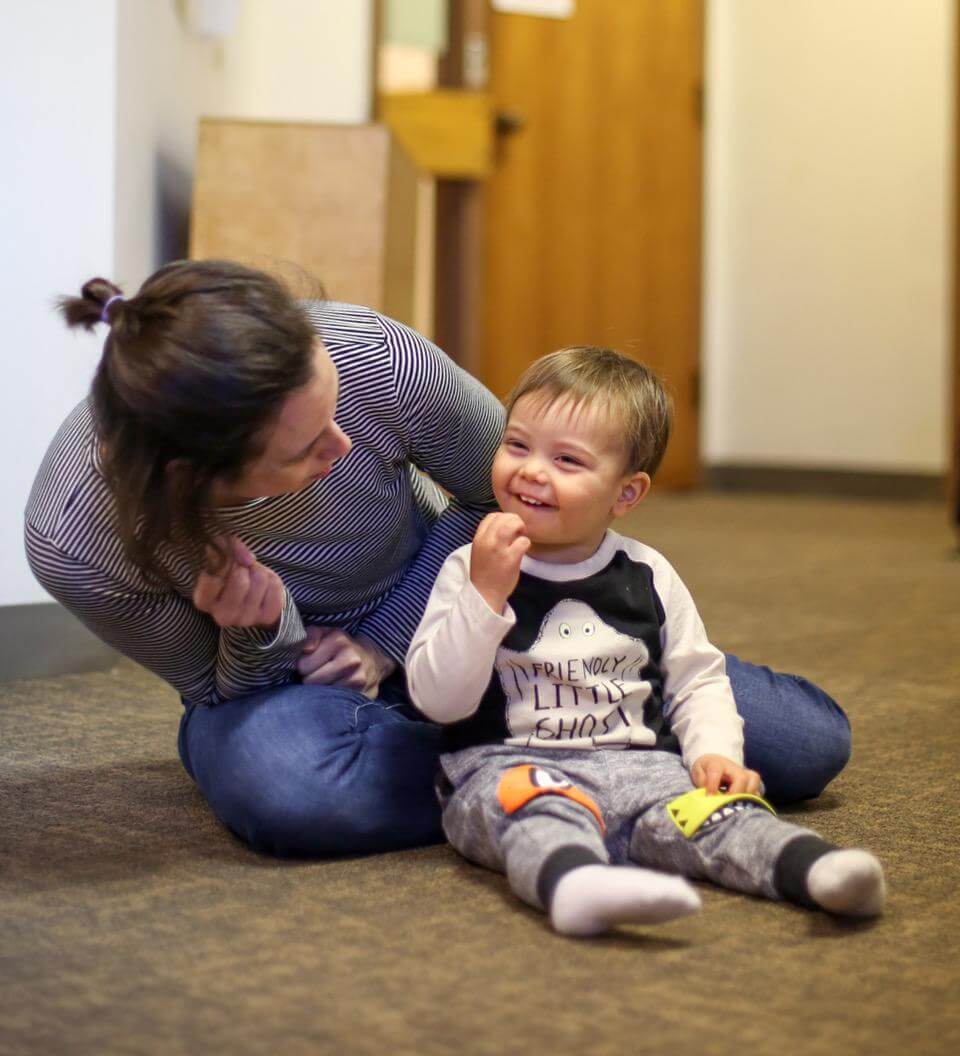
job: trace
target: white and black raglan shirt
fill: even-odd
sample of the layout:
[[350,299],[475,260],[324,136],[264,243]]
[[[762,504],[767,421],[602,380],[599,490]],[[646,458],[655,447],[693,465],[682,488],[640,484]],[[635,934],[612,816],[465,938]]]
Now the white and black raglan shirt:
[[555,564],[524,557],[519,582],[502,613],[493,612],[469,580],[470,545],[459,548],[444,564],[406,658],[410,698],[427,717],[445,724],[446,751],[494,743],[541,749],[611,749],[656,748],[681,752],[688,768],[703,754],[716,753],[743,764],[742,722],[736,710],[722,653],[710,643],[689,592],[666,559],[648,546],[609,530],[594,556],[577,564]]
[[335,418],[354,444],[328,477],[299,492],[256,500],[219,511],[229,528],[286,584],[286,603],[277,633],[251,628],[220,628],[191,603],[194,576],[184,555],[165,551],[161,556],[171,586],[148,584],[125,557],[116,532],[114,499],[99,469],[95,429],[88,400],[77,406],[57,433],[39,470],[26,510],[25,540],[29,564],[43,586],[103,640],[168,681],[189,704],[212,704],[294,680],[306,624],[324,624],[367,635],[386,654],[401,664],[444,558],[471,538],[478,523],[494,507],[489,468],[502,431],[504,409],[486,389],[416,332],[365,307],[311,301],[303,305],[338,370],[340,389]]

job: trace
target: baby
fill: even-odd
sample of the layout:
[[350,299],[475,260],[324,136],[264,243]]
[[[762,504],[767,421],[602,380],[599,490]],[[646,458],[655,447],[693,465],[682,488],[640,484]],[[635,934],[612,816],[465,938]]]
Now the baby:
[[410,697],[425,716],[446,726],[440,786],[445,833],[461,855],[505,874],[518,897],[548,913],[553,928],[566,935],[597,935],[622,922],[656,923],[692,913],[701,907],[699,896],[684,877],[710,880],[725,887],[852,916],[879,915],[886,896],[882,869],[875,857],[863,850],[840,850],[809,830],[780,820],[762,797],[761,776],[743,766],[743,734],[721,653],[708,640],[690,594],[668,562],[652,548],[609,530],[612,522],[634,509],[648,493],[670,435],[670,401],[648,368],[610,349],[573,347],[545,356],[525,372],[508,401],[508,423],[493,465],[493,486],[501,510],[482,521],[472,542],[446,558],[405,663]]

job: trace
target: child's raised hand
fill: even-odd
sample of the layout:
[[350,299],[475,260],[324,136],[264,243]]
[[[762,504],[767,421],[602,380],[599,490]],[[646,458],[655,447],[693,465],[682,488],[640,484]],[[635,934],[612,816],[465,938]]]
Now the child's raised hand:
[[500,613],[518,582],[521,562],[530,545],[523,520],[515,514],[495,513],[487,515],[477,528],[471,551],[470,578],[475,587],[493,611]]
[[760,775],[753,770],[749,770],[729,759],[717,754],[704,754],[696,760],[690,770],[691,778],[695,786],[704,787],[709,794],[716,794],[722,785],[728,793],[744,793],[761,794],[763,787]]

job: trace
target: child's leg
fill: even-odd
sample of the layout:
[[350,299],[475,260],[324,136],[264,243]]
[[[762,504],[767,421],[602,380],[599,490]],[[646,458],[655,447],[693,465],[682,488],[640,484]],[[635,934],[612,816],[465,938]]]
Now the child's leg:
[[496,751],[455,789],[444,807],[443,826],[453,846],[468,859],[505,873],[512,890],[525,902],[548,913],[554,929],[570,936],[598,934],[624,922],[655,923],[689,914],[699,908],[700,899],[683,879],[635,868],[611,867],[603,838],[600,809],[592,797],[574,784],[556,765],[530,762]]
[[662,753],[651,753],[643,781],[650,781],[657,791],[655,801],[645,804],[639,812],[629,845],[629,858],[643,865],[710,880],[725,887],[774,899],[784,899],[836,913],[857,916],[873,916],[882,910],[885,894],[883,871],[878,861],[865,850],[841,850],[810,831],[776,817],[750,800],[738,800],[713,813],[690,837],[681,833],[667,806],[693,787],[680,760]]

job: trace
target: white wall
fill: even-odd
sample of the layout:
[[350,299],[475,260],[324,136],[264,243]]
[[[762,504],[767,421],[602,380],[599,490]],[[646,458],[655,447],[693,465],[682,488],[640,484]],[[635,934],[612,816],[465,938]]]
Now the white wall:
[[708,463],[785,464],[822,467],[941,472],[947,465],[948,292],[953,29],[951,0],[708,0],[704,363],[705,377],[704,456]]
[[4,502],[0,516],[0,606],[45,600],[23,557],[22,513],[36,469],[60,421],[87,389],[104,335],[70,334],[50,308],[57,293],[76,293],[87,278],[102,274],[133,290],[160,264],[184,253],[197,115],[341,122],[368,120],[370,111],[370,6],[362,0],[241,0],[236,33],[221,44],[195,36],[184,23],[185,0],[45,0],[41,3],[6,5],[0,43],[0,133],[5,148],[0,173],[0,226],[5,242],[4,289],[7,304],[3,347],[4,383],[0,390],[0,440]]
[[2,353],[3,383],[0,387],[0,438],[3,505],[0,514],[0,605],[41,601],[46,596],[33,579],[23,557],[22,514],[37,466],[60,421],[85,391],[100,348],[97,339],[68,332],[51,309],[55,295],[78,293],[82,281],[113,269],[114,213],[115,0],[87,0],[83,3],[5,4],[0,46],[0,136],[4,145],[0,176],[0,224],[4,245],[3,270],[4,314]]
[[357,123],[369,120],[372,109],[372,4],[366,0],[242,0],[236,30],[219,51],[206,88],[207,112],[214,115],[287,121],[318,121],[336,123]]
[[222,41],[203,37],[192,31],[188,3],[175,0],[121,0],[118,19],[117,170],[117,275],[133,288],[161,264],[185,254],[196,137],[196,121],[201,116],[359,124],[370,119],[372,108],[371,64],[372,6],[363,0],[239,0],[234,31]]

